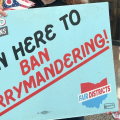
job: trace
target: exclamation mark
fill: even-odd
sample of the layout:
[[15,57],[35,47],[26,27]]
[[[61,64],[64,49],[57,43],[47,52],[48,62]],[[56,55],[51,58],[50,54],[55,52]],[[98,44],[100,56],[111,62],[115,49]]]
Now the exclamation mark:
[[[103,31],[106,41],[108,39],[107,34],[105,28]],[[109,41],[106,42],[109,43]]]

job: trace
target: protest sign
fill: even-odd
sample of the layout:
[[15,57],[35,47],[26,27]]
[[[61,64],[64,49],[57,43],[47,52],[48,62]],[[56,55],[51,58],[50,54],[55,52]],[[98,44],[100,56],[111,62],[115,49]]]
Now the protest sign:
[[75,5],[55,7],[51,7],[36,9],[13,11],[7,11],[8,15],[6,18],[1,17],[0,30],[0,119],[3,120],[13,119],[18,120],[43,120],[73,117],[104,113],[106,112],[113,111],[113,112],[118,110],[116,90],[114,70],[112,49],[109,18],[108,3],[97,3],[95,4]]

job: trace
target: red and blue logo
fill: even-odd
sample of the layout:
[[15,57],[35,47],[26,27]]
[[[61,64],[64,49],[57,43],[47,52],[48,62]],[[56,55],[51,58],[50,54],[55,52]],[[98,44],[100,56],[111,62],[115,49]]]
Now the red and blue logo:
[[107,98],[107,94],[111,92],[111,86],[107,84],[107,78],[106,78],[104,79],[99,83],[96,84],[92,83],[81,83],[81,94],[78,95],[78,102],[81,103],[87,107],[91,108],[95,107],[98,108],[101,106],[99,105],[103,103],[101,102]]

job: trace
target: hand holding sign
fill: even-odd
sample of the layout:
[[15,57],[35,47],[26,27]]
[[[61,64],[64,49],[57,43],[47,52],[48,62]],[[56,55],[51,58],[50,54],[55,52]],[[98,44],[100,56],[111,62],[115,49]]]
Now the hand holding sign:
[[113,114],[113,117],[116,119],[120,119],[120,110],[119,99],[118,102],[119,111],[113,113],[112,111],[111,110],[108,114],[108,112],[105,114],[109,115],[112,115]]

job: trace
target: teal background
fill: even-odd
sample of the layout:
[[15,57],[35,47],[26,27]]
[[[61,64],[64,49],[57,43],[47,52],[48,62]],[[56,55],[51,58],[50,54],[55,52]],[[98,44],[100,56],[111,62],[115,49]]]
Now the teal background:
[[[8,67],[4,68],[0,62],[1,69],[0,74],[0,94],[3,95],[5,90],[10,89],[14,86],[18,87],[20,82],[24,80],[29,81],[29,76],[35,76],[36,72],[39,71],[44,75],[43,68],[49,66],[49,64],[54,62],[58,58],[62,60],[65,53],[70,53],[76,47],[80,48],[80,45],[84,45],[84,42],[89,42],[92,37],[93,39],[95,35],[99,33],[103,35],[103,29],[106,29],[108,37],[109,43],[104,46],[109,45],[110,49],[103,53],[86,64],[46,89],[25,102],[21,104],[7,113],[0,117],[1,120],[45,120],[61,118],[73,117],[104,113],[112,110],[110,109],[104,109],[104,103],[115,103],[115,107],[112,111],[117,111],[117,100],[115,80],[112,49],[110,25],[109,18],[108,3],[93,3],[95,4],[73,5],[61,6],[57,7],[41,8],[25,10],[11,11],[7,11],[8,16],[6,18],[6,26],[8,26],[8,35],[0,38],[0,52],[5,52],[7,59],[8,63]],[[80,83],[90,82],[95,84],[106,78],[107,77],[108,82],[111,86],[112,91],[108,95],[106,99],[102,103],[99,109],[95,108],[88,108],[80,103],[78,103],[78,94],[81,94]],[[36,48],[34,52],[30,53],[25,52],[26,56],[22,57],[20,52],[19,55],[19,60],[16,61],[12,50],[12,46],[18,47],[18,42],[24,43],[24,39],[29,36],[34,37],[34,33],[39,30],[43,31],[44,35],[43,39],[47,41],[46,45],[40,44],[40,48]],[[31,72],[25,76],[23,76],[20,69],[19,62],[24,59],[28,60],[30,65],[30,56],[34,55],[38,60],[38,51],[43,51],[46,46],[50,57],[50,61],[44,64],[39,67],[35,67],[35,70]],[[59,21],[59,18],[66,14],[69,14],[72,9],[77,10],[81,17],[81,21],[79,25],[75,26],[71,25],[68,18],[67,19],[69,30],[65,30],[64,26],[62,21]],[[6,108],[0,107],[0,111],[2,111],[9,107],[43,86],[59,76],[70,69],[64,68],[63,72],[59,75],[56,75],[53,79],[52,77],[45,83],[41,83],[41,86],[34,88],[29,89],[30,93],[26,94],[23,87],[22,88],[21,98],[14,102],[10,99],[10,104]],[[44,30],[47,24],[52,24],[53,26],[52,31],[56,33],[56,38],[52,41],[46,40]],[[96,47],[96,52],[92,53],[82,60],[78,60],[78,62],[71,67],[75,66],[84,60],[88,58],[97,52],[101,50]],[[17,92],[14,91],[13,97],[17,98]],[[44,111],[47,111],[47,114],[40,114]],[[77,16],[73,16],[74,21]],[[35,44],[35,43],[33,38],[32,43]],[[6,103],[5,99],[3,103]],[[71,60],[73,60],[72,57],[71,55]]]

